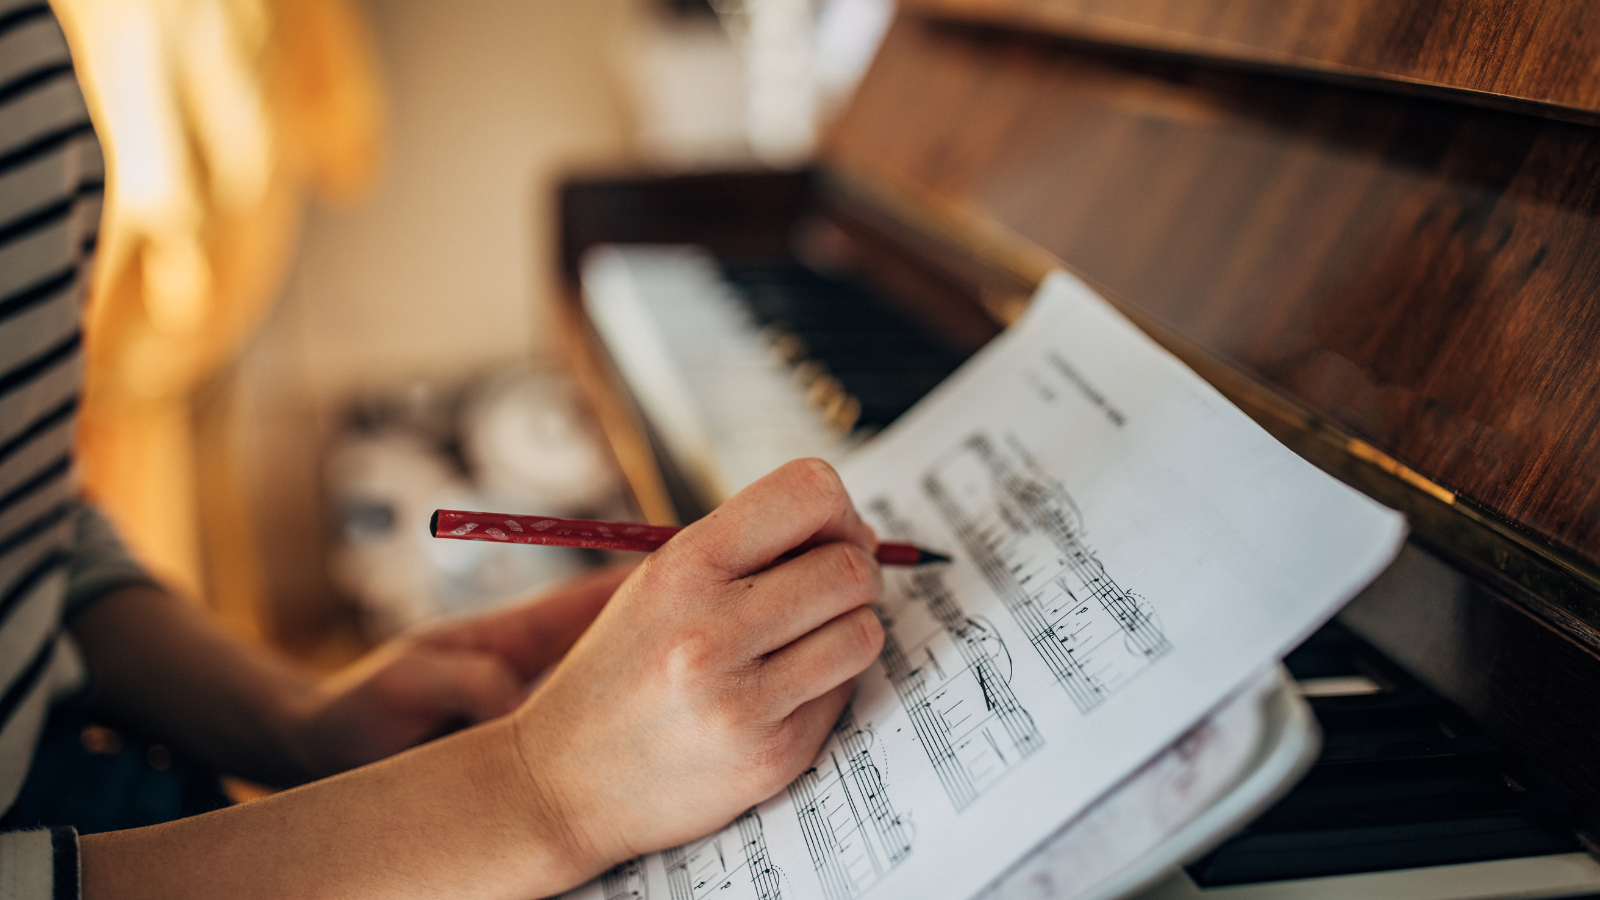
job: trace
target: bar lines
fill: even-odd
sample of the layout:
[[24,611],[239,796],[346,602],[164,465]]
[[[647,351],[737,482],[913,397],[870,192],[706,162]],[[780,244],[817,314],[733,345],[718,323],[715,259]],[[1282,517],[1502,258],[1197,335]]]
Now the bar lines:
[[1124,684],[1172,649],[1149,604],[1117,584],[1086,542],[1081,513],[1062,487],[1032,464],[1021,447],[998,448],[988,436],[978,432],[937,463],[923,478],[923,491],[950,526],[976,566],[1001,599],[1051,672],[1081,712],[1090,712]]
[[752,808],[715,834],[694,843],[662,851],[671,900],[704,900],[714,894],[721,900],[781,900],[781,873],[772,863],[760,818]]
[[[1045,745],[1033,719],[1011,690],[1011,656],[997,630],[987,620],[970,618],[955,599],[938,567],[924,567],[893,575],[902,580],[901,604],[886,600],[878,612],[884,621],[885,643],[879,659],[950,802],[958,813],[965,810],[1009,769]],[[886,497],[878,497],[867,503],[868,512],[889,536],[899,540],[916,540],[916,535]]]
[[795,780],[788,789],[812,864],[827,900],[851,900],[863,894],[911,854],[914,834],[911,825],[894,808],[880,769],[872,755],[873,735],[858,726],[848,706],[834,730],[834,738],[814,766]]

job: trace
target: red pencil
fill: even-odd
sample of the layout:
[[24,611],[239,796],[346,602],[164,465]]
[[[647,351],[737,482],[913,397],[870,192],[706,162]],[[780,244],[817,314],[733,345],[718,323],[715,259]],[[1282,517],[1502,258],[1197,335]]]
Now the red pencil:
[[[596,549],[645,552],[653,551],[682,529],[678,526],[658,526],[636,523],[613,522],[440,509],[434,512],[430,522],[430,533],[437,538],[574,547]],[[875,556],[882,565],[909,566],[951,561],[949,557],[908,543],[880,542]]]

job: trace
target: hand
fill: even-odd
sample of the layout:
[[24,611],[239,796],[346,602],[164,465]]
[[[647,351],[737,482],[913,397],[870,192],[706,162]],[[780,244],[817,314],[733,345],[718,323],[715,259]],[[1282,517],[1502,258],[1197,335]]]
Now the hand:
[[[633,573],[548,679],[510,721],[544,821],[560,822],[574,884],[616,861],[699,837],[775,793],[811,763],[853,690],[852,678],[873,662],[883,643],[882,627],[869,606],[882,590],[874,534],[857,514],[837,474],[821,460],[790,463],[749,487],[669,541]],[[817,546],[775,566],[773,562],[809,540]]]
[[526,697],[528,686],[565,653],[635,565],[631,563],[594,572],[518,606],[404,635],[387,643],[318,686],[299,718],[298,739],[290,742],[309,777],[321,777],[381,759],[461,726],[486,721],[513,711]]

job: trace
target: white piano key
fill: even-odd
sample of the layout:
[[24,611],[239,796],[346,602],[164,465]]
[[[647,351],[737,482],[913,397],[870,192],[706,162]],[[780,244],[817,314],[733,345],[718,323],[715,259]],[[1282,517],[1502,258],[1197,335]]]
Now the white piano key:
[[582,279],[586,309],[643,411],[704,501],[712,505],[790,459],[812,456],[838,461],[849,447],[848,438],[829,425],[805,400],[805,389],[777,354],[742,301],[726,285],[714,260],[699,248],[676,246],[610,246],[595,248],[584,258]]

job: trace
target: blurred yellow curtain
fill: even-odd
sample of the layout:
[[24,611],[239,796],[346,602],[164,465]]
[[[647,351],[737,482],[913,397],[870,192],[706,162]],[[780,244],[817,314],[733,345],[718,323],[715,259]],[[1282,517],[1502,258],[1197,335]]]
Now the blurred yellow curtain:
[[335,199],[353,197],[375,174],[381,139],[380,89],[368,35],[354,0],[52,0],[70,41],[107,161],[108,186],[95,275],[85,321],[88,367],[79,427],[79,459],[85,491],[108,510],[137,554],[171,586],[198,599],[205,596],[205,569],[197,469],[202,455],[216,449],[197,446],[194,412],[195,393],[232,358],[271,305],[294,247],[307,190]]

